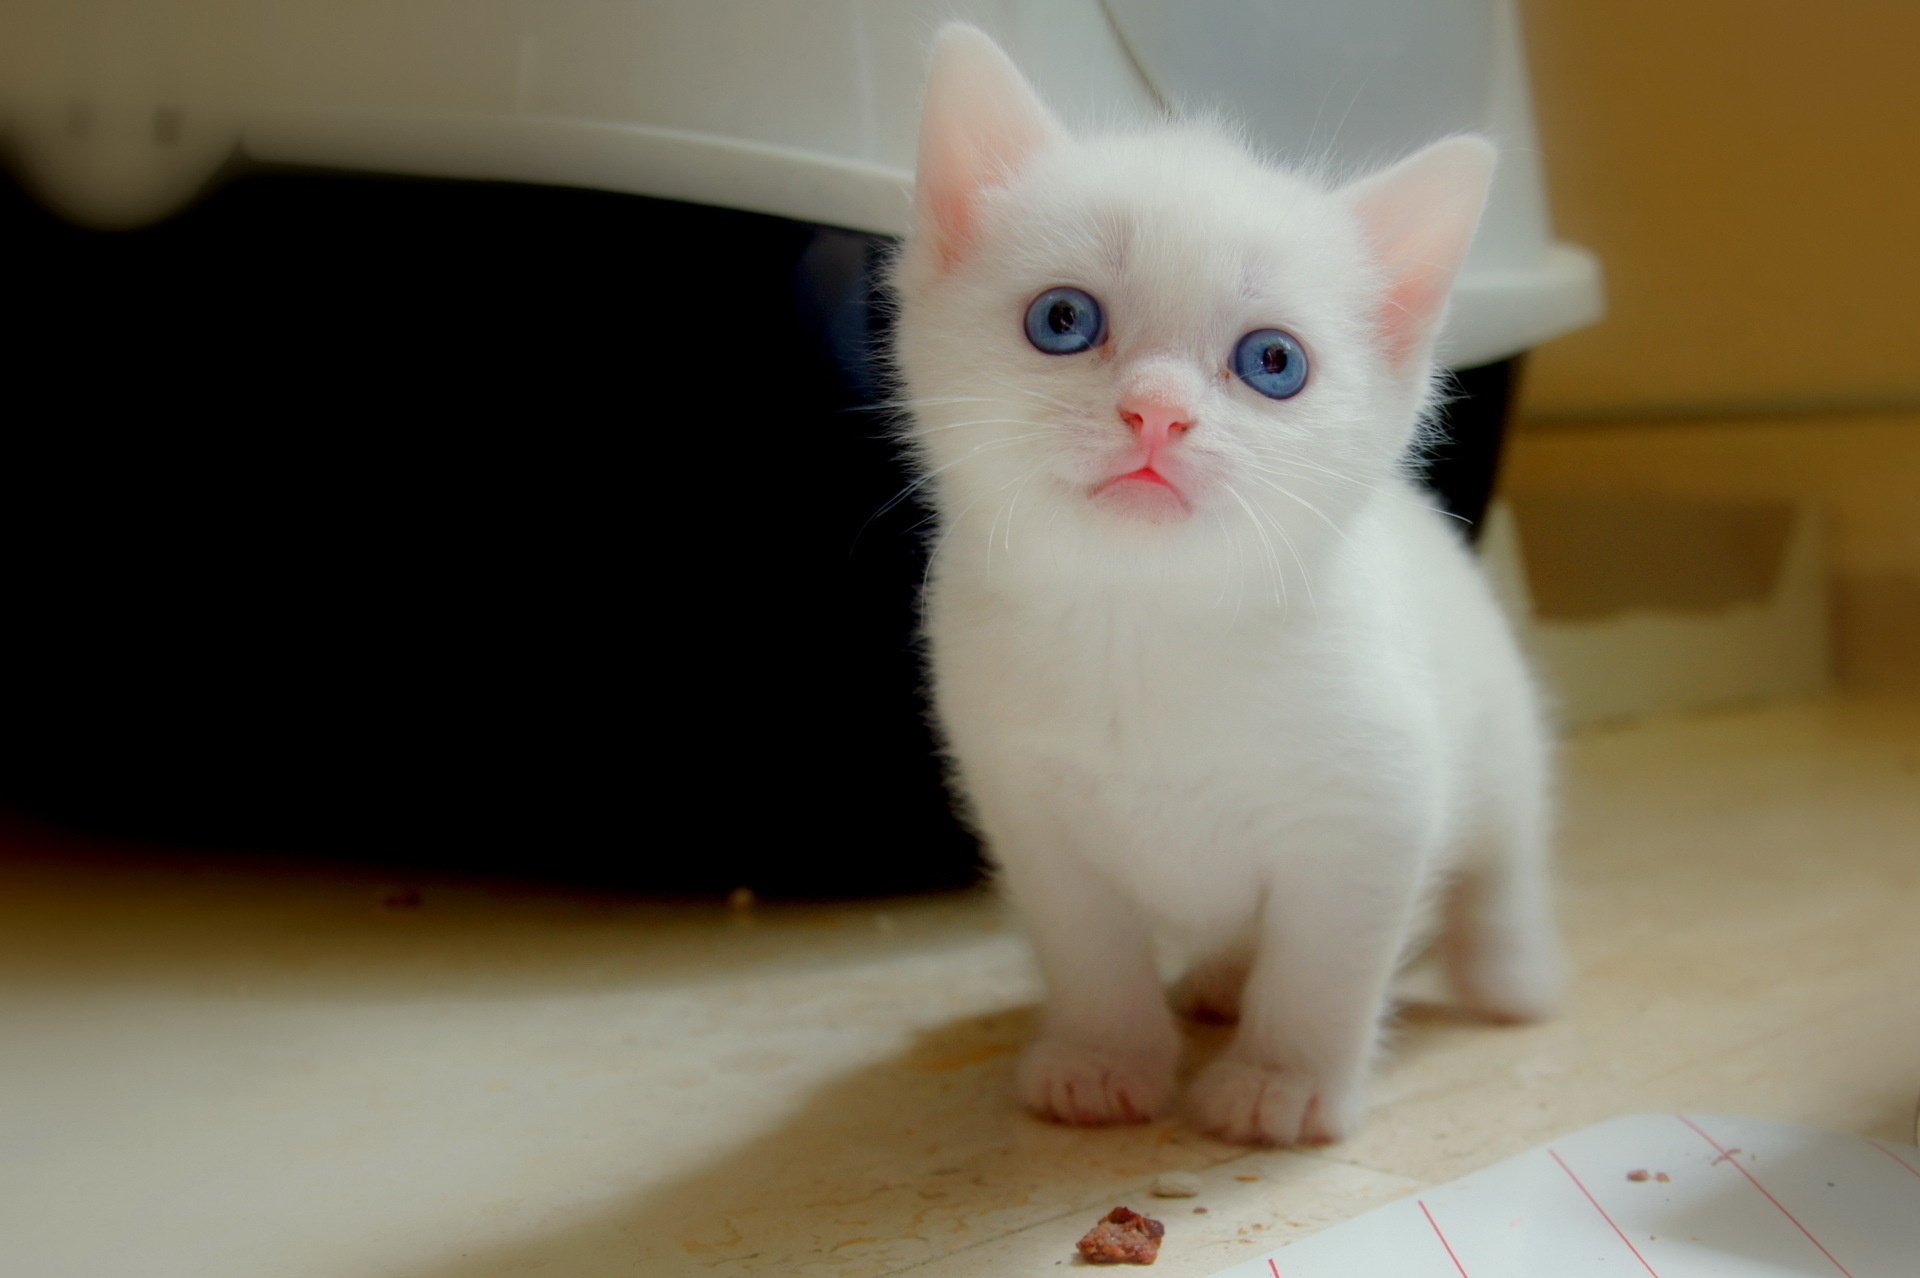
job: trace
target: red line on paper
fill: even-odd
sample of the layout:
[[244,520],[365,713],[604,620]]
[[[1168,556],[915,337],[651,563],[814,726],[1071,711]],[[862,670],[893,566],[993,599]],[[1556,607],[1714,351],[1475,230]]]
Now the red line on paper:
[[1891,1150],[1882,1145],[1877,1140],[1868,1142],[1892,1159],[1916,1178],[1920,1178],[1920,1168],[1916,1168]]
[[1737,1170],[1783,1214],[1833,1265],[1845,1278],[1853,1278],[1849,1270],[1770,1192],[1764,1187],[1752,1173],[1698,1125],[1684,1115],[1675,1114],[1677,1118],[1691,1129],[1716,1150],[1724,1161]]
[[1269,1257],[1268,1262],[1272,1278],[1282,1278],[1281,1272],[1275,1259]]
[[1418,1201],[1418,1205],[1462,1278],[1470,1278],[1467,1272],[1431,1213],[1424,1201]]
[[1659,1274],[1646,1259],[1613,1218],[1555,1150],[1549,1148],[1547,1152],[1606,1221],[1652,1278],[1659,1278]]

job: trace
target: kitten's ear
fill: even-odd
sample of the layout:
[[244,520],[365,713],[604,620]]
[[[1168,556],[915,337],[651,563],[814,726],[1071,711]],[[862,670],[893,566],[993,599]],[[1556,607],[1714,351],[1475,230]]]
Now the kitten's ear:
[[980,196],[986,189],[1001,184],[1037,150],[1064,137],[1066,133],[1015,66],[992,40],[974,27],[954,23],[941,30],[934,48],[920,132],[915,195],[917,234],[931,239],[943,264],[950,266],[962,259],[974,233]]
[[1497,154],[1492,142],[1475,135],[1458,135],[1438,142],[1381,172],[1362,179],[1347,188],[1377,260],[1386,268],[1387,288],[1376,322],[1377,333],[1392,362],[1403,367],[1428,346],[1435,334],[1452,283],[1472,241],[1487,200]]

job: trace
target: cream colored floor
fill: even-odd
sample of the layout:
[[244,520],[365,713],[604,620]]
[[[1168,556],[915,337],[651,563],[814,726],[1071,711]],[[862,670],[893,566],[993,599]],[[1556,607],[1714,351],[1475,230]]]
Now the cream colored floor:
[[[1117,1201],[1156,1211],[1169,1226],[1157,1274],[1199,1275],[1571,1129],[1624,1112],[1678,1108],[1776,1118],[1890,1138],[1910,1136],[1920,1080],[1920,704],[1834,703],[1670,721],[1584,736],[1568,752],[1565,910],[1581,974],[1576,1007],[1557,1023],[1518,1031],[1478,1025],[1421,1002],[1406,1012],[1371,1124],[1357,1140],[1312,1154],[1247,1151],[1200,1138],[1176,1120],[1108,1132],[1057,1129],[1013,1112],[1008,1073],[1031,1024],[1035,987],[1021,944],[986,896],[742,912],[430,882],[416,910],[383,906],[389,883],[337,875],[283,876],[122,858],[39,840],[0,871],[0,1269],[23,1278],[607,1278],[662,1274],[1005,1275],[1052,1272],[1087,1225]],[[1150,1204],[1142,1187],[1176,1167],[1202,1174],[1198,1200]],[[1195,1057],[1219,1046],[1211,1032],[1194,1036]]]

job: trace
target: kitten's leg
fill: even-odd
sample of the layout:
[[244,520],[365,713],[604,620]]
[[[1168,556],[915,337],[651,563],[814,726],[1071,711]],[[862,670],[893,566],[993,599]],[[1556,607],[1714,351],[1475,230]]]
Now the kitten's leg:
[[1477,810],[1469,814],[1459,872],[1448,896],[1442,949],[1454,985],[1465,1005],[1493,1019],[1512,1022],[1537,1020],[1555,1011],[1567,976],[1552,900],[1549,859],[1551,826],[1548,749],[1538,717],[1523,689],[1506,700],[1508,714],[1485,747]]
[[1560,1005],[1566,980],[1566,963],[1560,946],[1544,852],[1538,840],[1508,837],[1491,846],[1497,855],[1470,865],[1458,878],[1449,893],[1442,947],[1451,978],[1464,1004],[1490,1018],[1505,1022],[1528,1022],[1550,1016]]
[[1357,880],[1348,865],[1328,859],[1299,881],[1313,884],[1311,892],[1289,892],[1284,884],[1275,884],[1261,912],[1256,956],[1242,999],[1239,1029],[1227,1050],[1201,1073],[1193,1085],[1192,1110],[1200,1127],[1235,1142],[1284,1145],[1336,1141],[1355,1130],[1365,1110],[1364,1092],[1390,984],[1410,927],[1418,879],[1410,856],[1389,875]]
[[1153,961],[1147,928],[1134,904],[1095,871],[1071,855],[1046,848],[1038,854],[1003,859],[1003,881],[1026,920],[1048,990],[1040,1035],[1024,1054],[1017,1073],[1017,1092],[1028,1109],[1061,1122],[1091,1124],[1144,1121],[1162,1110],[1171,1097],[1180,1041]]
[[1238,1020],[1242,995],[1252,963],[1252,945],[1243,943],[1205,955],[1195,961],[1177,981],[1170,992],[1170,1003],[1179,1014],[1198,1021],[1218,1023],[1231,1023]]

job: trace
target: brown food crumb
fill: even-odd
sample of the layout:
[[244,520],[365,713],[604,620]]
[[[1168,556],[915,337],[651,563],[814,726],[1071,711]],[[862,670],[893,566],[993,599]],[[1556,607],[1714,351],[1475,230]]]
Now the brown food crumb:
[[1193,1214],[1207,1214],[1209,1209],[1204,1206],[1197,1206],[1192,1209]]
[[1080,1253],[1091,1263],[1130,1263],[1146,1265],[1154,1263],[1164,1234],[1163,1223],[1141,1215],[1124,1206],[1117,1206],[1081,1238],[1077,1245]]
[[1671,1179],[1670,1175],[1663,1171],[1656,1173],[1655,1179],[1661,1183],[1670,1183]]
[[1651,1178],[1651,1173],[1644,1169],[1637,1169],[1627,1173],[1626,1179],[1633,1182],[1645,1182]]
[[1260,1176],[1247,1174],[1242,1174],[1234,1176],[1237,1181],[1252,1183],[1260,1180]]

